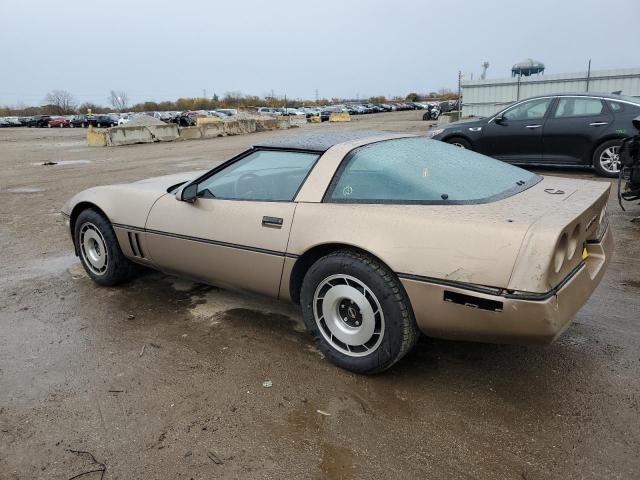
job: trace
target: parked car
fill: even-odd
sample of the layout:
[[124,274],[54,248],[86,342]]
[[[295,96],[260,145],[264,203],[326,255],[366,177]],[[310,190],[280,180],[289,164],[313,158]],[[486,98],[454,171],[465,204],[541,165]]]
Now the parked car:
[[22,125],[22,124],[18,117],[3,117],[5,118],[0,117],[0,128],[17,127],[23,126]]
[[114,115],[104,114],[95,114],[97,115],[87,116],[87,124],[99,128],[118,126],[118,117]]
[[79,115],[75,115],[71,118],[70,123],[70,127],[73,128],[84,128],[88,127],[89,123],[88,119],[92,116],[81,114]]
[[125,125],[129,122],[134,118],[134,115],[130,114],[123,114],[125,115],[121,115],[118,119],[117,125],[120,126]]
[[269,107],[258,107],[255,114],[260,115],[281,116],[282,112],[278,110],[280,109]]
[[470,121],[455,122],[427,133],[430,137],[516,164],[539,165],[576,165],[593,167],[598,174],[607,177],[617,177],[620,169],[619,150],[622,140],[635,131],[631,120],[640,114],[640,99],[607,94],[578,93],[541,96],[520,101],[487,118]]
[[234,116],[238,115],[238,110],[236,109],[228,108],[225,108],[221,109],[217,109],[216,111],[223,114],[227,116]]
[[49,120],[52,117],[49,115],[37,115],[31,117],[26,121],[25,125],[32,128],[37,127],[35,128],[40,128],[47,127]]
[[70,126],[70,120],[64,117],[51,117],[48,122],[47,126],[50,128],[66,128]]
[[601,280],[614,248],[606,214],[611,183],[541,176],[485,156],[419,136],[345,131],[325,135],[287,136],[260,144],[207,171],[182,173],[132,183],[90,188],[74,196],[63,208],[75,250],[90,278],[100,285],[116,285],[134,277],[138,264],[206,282],[256,292],[300,304],[306,328],[325,357],[336,365],[360,373],[374,373],[389,368],[411,350],[421,331],[435,337],[502,342],[551,342],[561,334]]

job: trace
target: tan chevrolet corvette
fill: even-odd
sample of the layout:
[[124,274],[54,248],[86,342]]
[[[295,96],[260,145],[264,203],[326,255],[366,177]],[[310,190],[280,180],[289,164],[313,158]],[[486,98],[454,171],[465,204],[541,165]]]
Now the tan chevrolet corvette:
[[434,140],[408,135],[353,132],[339,134],[288,136],[279,141],[261,143],[209,171],[184,173],[131,183],[92,188],[75,195],[63,209],[75,248],[88,275],[101,285],[115,285],[130,279],[141,265],[216,285],[256,292],[300,304],[307,329],[328,359],[341,367],[364,374],[388,369],[411,349],[421,332],[434,337],[496,342],[550,342],[560,335],[599,283],[614,250],[606,213],[610,183],[540,176],[508,164]]

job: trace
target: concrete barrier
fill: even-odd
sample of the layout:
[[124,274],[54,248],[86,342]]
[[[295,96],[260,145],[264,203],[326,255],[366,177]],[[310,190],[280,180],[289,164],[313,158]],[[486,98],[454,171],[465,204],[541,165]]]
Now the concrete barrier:
[[316,116],[311,116],[309,119],[310,123],[321,123],[321,116],[319,115],[314,115]]
[[286,117],[243,118],[234,120],[217,122],[206,122],[199,126],[179,127],[174,124],[152,125],[142,125],[113,127],[107,130],[97,130],[90,127],[87,133],[87,143],[91,146],[112,146],[171,141],[178,139],[189,140],[193,139],[210,138],[227,135],[239,135],[271,130],[286,129],[303,125],[307,123],[306,118],[284,116]]
[[87,142],[89,146],[103,147],[107,146],[108,142],[107,137],[108,139],[108,132],[105,130],[99,130],[95,129],[90,125],[87,131]]
[[289,117],[280,117],[276,119],[277,123],[277,128],[281,130],[290,128],[290,122]]
[[251,133],[257,131],[256,120],[252,119],[240,119],[238,120],[224,122],[224,132],[228,135],[235,135]]
[[351,117],[349,113],[345,112],[334,112],[330,114],[329,121],[332,122],[349,122],[351,121]]
[[297,127],[302,126],[308,123],[307,120],[306,116],[299,115],[289,116],[290,122],[290,126],[293,127]]
[[108,136],[108,145],[112,146],[127,145],[143,143],[153,143],[154,139],[148,127],[144,126],[132,126],[128,127],[125,126],[121,127],[113,127],[109,129]]
[[221,119],[218,117],[198,117],[196,120],[196,126],[200,126],[213,123],[221,123]]
[[150,125],[146,128],[148,128],[155,142],[156,141],[164,142],[169,141],[173,141],[179,138],[179,133],[177,124],[167,124],[165,125]]
[[206,123],[199,127],[202,133],[202,138],[212,138],[225,135],[225,127],[224,123],[220,122],[214,122],[212,123]]
[[197,139],[202,138],[202,131],[200,127],[194,126],[189,127],[179,127],[179,137],[184,140]]
[[277,121],[275,118],[270,117],[266,118],[256,119],[256,131],[260,132],[261,131],[267,131],[274,130],[278,128]]

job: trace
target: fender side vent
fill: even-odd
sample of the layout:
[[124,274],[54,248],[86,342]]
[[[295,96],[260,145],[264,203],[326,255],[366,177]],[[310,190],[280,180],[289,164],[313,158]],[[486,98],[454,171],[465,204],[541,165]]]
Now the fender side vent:
[[454,303],[473,308],[492,311],[501,312],[503,311],[503,302],[483,298],[455,292],[444,290],[443,299],[446,302]]
[[139,234],[134,232],[127,232],[128,236],[129,244],[134,256],[141,258],[145,258],[141,245],[140,241]]

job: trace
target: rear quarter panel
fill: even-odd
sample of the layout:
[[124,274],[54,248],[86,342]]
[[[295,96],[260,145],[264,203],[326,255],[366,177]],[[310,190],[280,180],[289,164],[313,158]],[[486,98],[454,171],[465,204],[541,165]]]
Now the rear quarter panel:
[[506,286],[522,241],[529,225],[527,221],[510,221],[506,212],[497,211],[486,205],[445,206],[439,205],[376,205],[325,203],[301,203],[297,207],[289,244],[288,253],[299,255],[319,244],[338,243],[354,246],[369,252],[384,261],[394,272],[495,286]]

